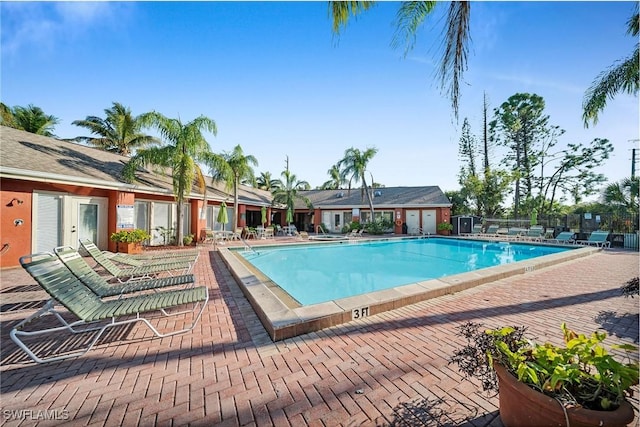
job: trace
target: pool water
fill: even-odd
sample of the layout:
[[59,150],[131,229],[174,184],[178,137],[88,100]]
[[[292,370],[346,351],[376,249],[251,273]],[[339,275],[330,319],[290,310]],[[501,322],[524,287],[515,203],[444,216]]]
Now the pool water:
[[244,258],[301,304],[306,305],[314,304],[391,288],[399,286],[524,260],[565,251],[571,248],[531,245],[515,243],[471,241],[431,238],[388,241],[361,242],[354,244],[309,245],[285,248],[261,249],[257,252],[240,252]]

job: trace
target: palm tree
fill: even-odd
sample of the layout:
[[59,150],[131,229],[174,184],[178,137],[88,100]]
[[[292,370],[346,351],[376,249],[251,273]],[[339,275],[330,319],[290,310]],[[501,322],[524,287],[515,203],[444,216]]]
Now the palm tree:
[[128,162],[123,171],[124,178],[131,183],[134,179],[137,168],[141,166],[155,165],[172,168],[173,190],[177,206],[177,244],[183,246],[183,205],[186,195],[190,193],[195,179],[197,180],[197,185],[206,193],[205,177],[197,162],[204,161],[211,152],[209,145],[202,134],[203,129],[217,135],[217,130],[215,121],[203,115],[185,124],[178,119],[171,119],[154,111],[140,116],[141,125],[156,128],[167,144],[163,146],[140,149]]
[[[467,67],[467,57],[470,38],[469,24],[470,20],[470,1],[452,1],[449,5],[445,26],[444,40],[442,44],[444,48],[437,73],[441,88],[450,98],[455,117],[458,116],[460,89],[460,83],[463,74]],[[393,48],[405,44],[405,56],[411,51],[415,43],[417,33],[424,21],[433,11],[436,5],[441,2],[433,1],[402,1],[396,16],[396,31],[392,40]],[[355,16],[371,8],[375,2],[371,1],[329,1],[329,14],[332,19],[332,27],[335,34],[339,34],[340,28],[345,27],[350,17]]]
[[348,188],[351,189],[352,182],[355,183],[362,182],[362,192],[366,194],[370,210],[372,223],[374,219],[374,210],[372,197],[365,176],[368,164],[377,152],[377,148],[368,148],[362,152],[358,149],[352,147],[346,150],[343,158],[338,162],[343,178],[349,177],[348,182]]
[[322,184],[321,189],[325,190],[338,189],[342,187],[342,186],[346,184],[346,180],[341,174],[339,167],[340,166],[336,164],[331,167],[327,172],[331,179]]
[[130,156],[134,149],[140,148],[159,143],[158,139],[140,132],[143,126],[141,121],[140,116],[133,117],[130,109],[117,102],[113,102],[112,108],[105,109],[106,119],[94,116],[87,116],[85,120],[76,120],[71,123],[75,125],[86,128],[95,136],[81,136],[74,138],[75,141],[84,142],[106,151],[112,152],[126,156]]
[[272,192],[276,188],[278,184],[278,180],[272,178],[271,173],[267,171],[268,172],[261,172],[259,178],[258,176],[256,180],[258,188],[264,190]]
[[640,186],[640,177],[634,177],[632,178],[626,178],[619,182],[609,184],[605,189],[602,196],[605,204],[620,206],[625,208],[630,212],[637,212],[638,208],[638,201]]
[[232,223],[234,231],[238,226],[238,192],[240,183],[244,180],[253,182],[255,178],[252,166],[258,166],[258,161],[254,156],[250,155],[245,156],[240,145],[236,145],[231,153],[215,154],[211,153],[206,160],[206,164],[211,168],[212,178],[214,182],[221,181],[225,182],[227,189],[233,189],[234,199],[234,214]]
[[[635,50],[631,56],[622,61],[618,61],[606,70],[600,73],[586,92],[583,103],[583,116],[584,126],[588,127],[591,120],[595,126],[598,121],[598,114],[603,110],[606,105],[607,100],[612,99],[620,92],[636,95],[640,85],[639,60],[640,62],[639,51],[640,43],[637,43]],[[638,6],[636,3],[636,8],[634,13],[627,23],[628,28],[627,33],[633,36],[638,40],[640,17],[638,11]]]
[[288,211],[294,212],[295,201],[298,199],[304,201],[310,208],[311,202],[307,197],[298,193],[300,191],[310,189],[310,184],[306,181],[302,180],[298,180],[296,175],[292,173],[289,168],[289,160],[287,155],[286,162],[286,169],[281,173],[282,179],[277,180],[277,187],[273,192],[273,202],[274,204],[278,203],[286,206]]
[[55,137],[53,132],[54,126],[60,122],[58,118],[52,115],[45,114],[41,108],[30,104],[26,107],[16,106],[12,109],[4,104],[0,106],[2,121],[2,125],[40,135],[51,137]]
[[3,103],[0,102],[0,125],[7,126],[7,127],[16,128],[15,120],[12,109]]

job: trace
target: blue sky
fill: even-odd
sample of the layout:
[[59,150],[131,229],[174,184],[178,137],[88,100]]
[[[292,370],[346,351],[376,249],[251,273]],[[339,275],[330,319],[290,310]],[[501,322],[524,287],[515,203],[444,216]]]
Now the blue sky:
[[[101,116],[114,100],[130,107],[135,115],[152,110],[188,121],[202,114],[216,120],[219,135],[206,137],[215,152],[230,151],[237,144],[260,161],[255,173],[269,171],[278,178],[288,155],[292,172],[315,187],[328,180],[327,170],[343,156],[345,149],[375,147],[380,150],[369,166],[375,180],[387,186],[439,185],[444,191],[458,189],[458,143],[463,118],[468,117],[474,133],[480,136],[483,92],[487,93],[491,110],[519,91],[543,96],[551,123],[567,130],[558,147],[571,142],[589,142],[597,137],[611,140],[616,150],[600,170],[613,182],[631,175],[631,149],[638,146],[639,116],[638,98],[622,94],[609,103],[596,126],[584,129],[580,114],[584,92],[599,73],[632,53],[636,39],[626,34],[626,23],[634,9],[634,2],[474,2],[471,6],[471,47],[462,92],[459,123],[455,121],[448,99],[442,95],[434,77],[442,22],[437,13],[422,27],[413,50],[404,58],[402,50],[390,48],[398,2],[382,2],[356,19],[337,37],[332,33],[326,2],[117,2],[67,3],[2,2],[1,101],[10,106],[33,104],[62,120],[54,131],[64,139],[87,133],[70,122],[91,115]],[[446,3],[437,5],[441,13]]]

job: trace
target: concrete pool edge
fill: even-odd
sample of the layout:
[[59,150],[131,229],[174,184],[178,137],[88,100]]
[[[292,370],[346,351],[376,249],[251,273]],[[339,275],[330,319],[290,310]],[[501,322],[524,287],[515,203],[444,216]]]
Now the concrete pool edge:
[[312,305],[290,308],[270,289],[269,285],[261,280],[228,248],[219,248],[219,254],[245,296],[248,300],[271,338],[274,342],[349,322],[359,317],[366,317],[441,296],[458,292],[508,277],[526,273],[593,254],[602,249],[594,247],[583,247],[571,250],[518,262],[406,285],[370,293]]

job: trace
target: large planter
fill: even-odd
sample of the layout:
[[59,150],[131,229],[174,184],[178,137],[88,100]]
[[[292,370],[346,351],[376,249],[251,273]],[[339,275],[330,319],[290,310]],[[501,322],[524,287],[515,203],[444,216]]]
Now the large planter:
[[135,243],[117,242],[117,251],[120,253],[134,254],[138,254],[142,253],[142,245],[139,243]]
[[598,411],[581,408],[566,408],[566,412],[558,401],[534,389],[519,381],[501,365],[495,364],[494,368],[499,382],[499,401],[500,417],[505,427],[560,427],[569,425],[571,427],[590,427],[597,426],[610,427],[625,427],[634,420],[634,412],[632,406],[626,401],[617,409],[613,411]]

